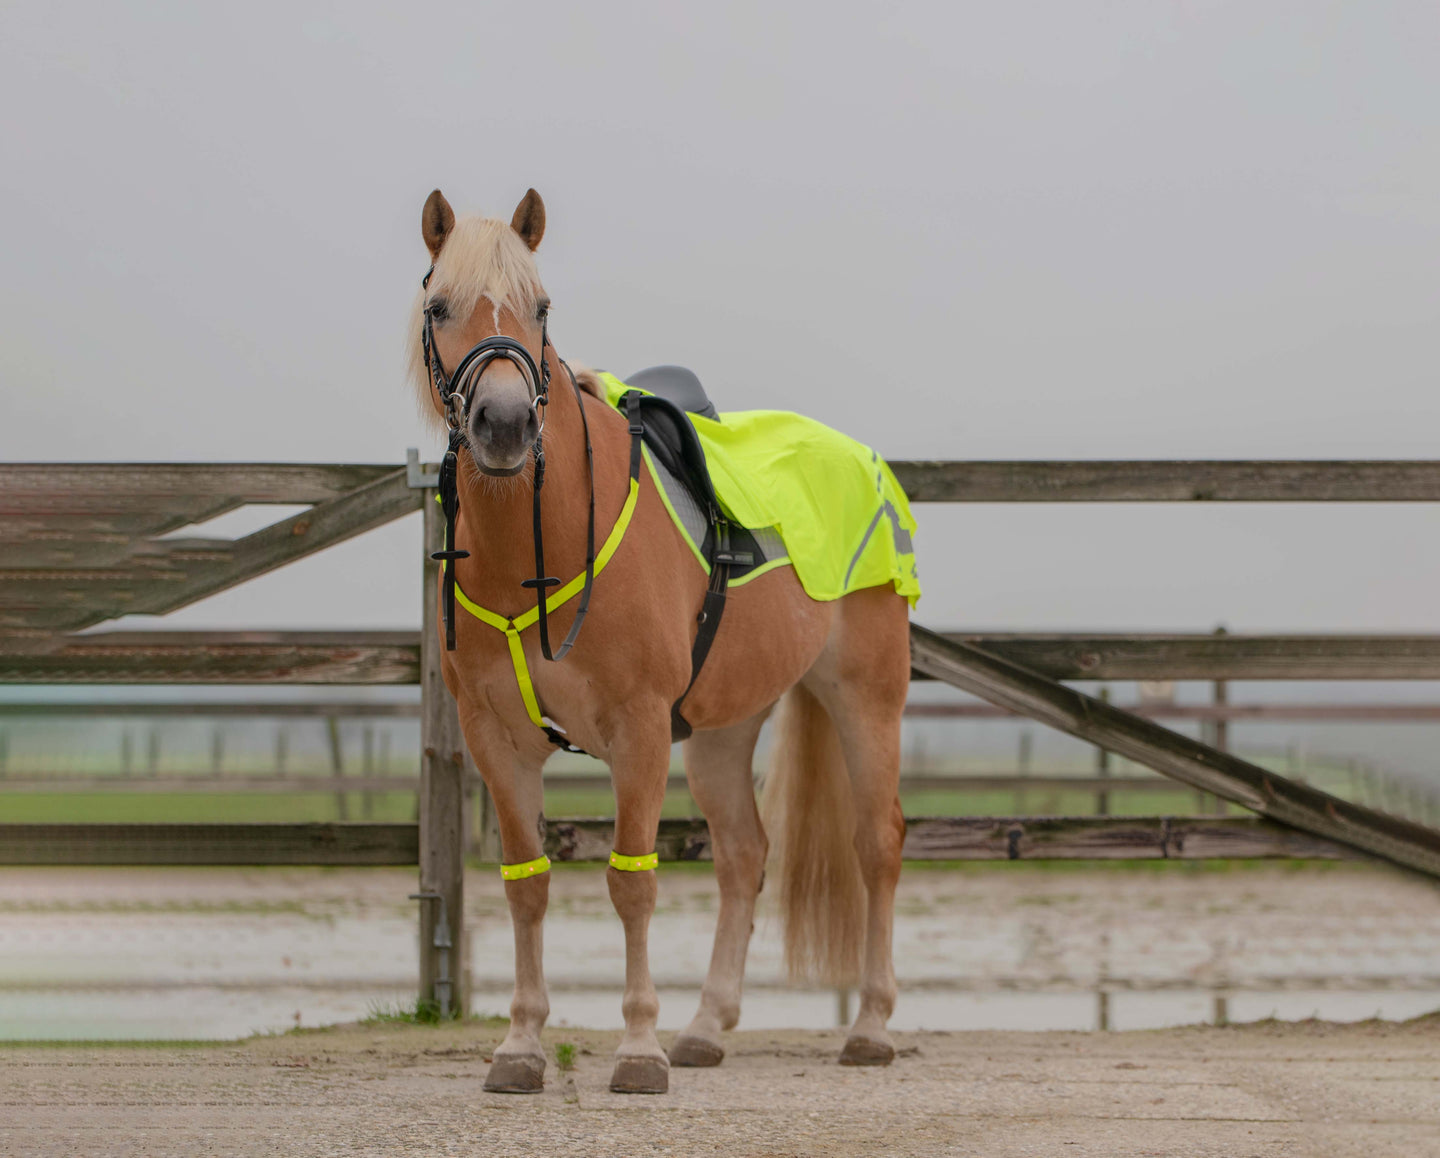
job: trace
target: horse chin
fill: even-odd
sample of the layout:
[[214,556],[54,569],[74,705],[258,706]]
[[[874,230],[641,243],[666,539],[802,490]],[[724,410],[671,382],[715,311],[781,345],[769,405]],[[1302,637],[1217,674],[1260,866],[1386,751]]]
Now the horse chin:
[[518,463],[512,466],[495,466],[482,461],[479,456],[475,456],[475,463],[480,472],[488,476],[499,478],[512,477],[518,475],[524,468],[526,464],[526,457],[522,454]]

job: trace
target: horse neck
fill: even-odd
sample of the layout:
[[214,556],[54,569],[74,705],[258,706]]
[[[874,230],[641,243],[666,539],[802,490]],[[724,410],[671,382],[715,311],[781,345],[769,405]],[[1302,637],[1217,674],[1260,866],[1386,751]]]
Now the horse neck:
[[[500,613],[522,607],[534,597],[519,587],[520,581],[534,576],[534,456],[523,473],[513,478],[492,478],[482,475],[468,454],[462,452],[458,481],[460,512],[455,545],[472,553],[457,567],[457,577],[467,594]],[[557,366],[546,409],[543,445],[545,464],[541,506],[547,571],[565,582],[584,565],[590,495],[584,431],[578,404],[563,366]],[[597,485],[603,472],[597,460]],[[597,527],[597,536],[603,536],[604,528]]]

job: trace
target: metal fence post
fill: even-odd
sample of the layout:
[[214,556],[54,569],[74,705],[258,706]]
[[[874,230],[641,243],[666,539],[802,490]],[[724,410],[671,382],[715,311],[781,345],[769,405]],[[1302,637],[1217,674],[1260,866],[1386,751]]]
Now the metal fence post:
[[[422,593],[421,669],[422,706],[421,729],[421,778],[419,798],[420,892],[437,898],[420,902],[420,957],[419,1000],[440,1004],[450,983],[454,1013],[463,1018],[468,1014],[469,986],[463,886],[465,845],[464,782],[467,760],[455,702],[444,682],[437,598],[439,566],[429,555],[443,547],[444,522],[432,486],[423,490],[424,554]],[[443,919],[448,929],[438,929]]]

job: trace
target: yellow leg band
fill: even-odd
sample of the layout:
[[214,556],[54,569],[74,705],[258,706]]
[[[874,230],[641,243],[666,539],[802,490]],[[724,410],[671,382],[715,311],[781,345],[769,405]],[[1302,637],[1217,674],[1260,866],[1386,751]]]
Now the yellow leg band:
[[551,866],[548,856],[543,855],[538,858],[527,862],[512,864],[504,864],[500,865],[502,878],[508,881],[524,879],[548,872]]
[[657,868],[658,863],[658,853],[654,852],[638,856],[628,856],[612,850],[609,857],[609,866],[619,870],[636,872],[649,870]]

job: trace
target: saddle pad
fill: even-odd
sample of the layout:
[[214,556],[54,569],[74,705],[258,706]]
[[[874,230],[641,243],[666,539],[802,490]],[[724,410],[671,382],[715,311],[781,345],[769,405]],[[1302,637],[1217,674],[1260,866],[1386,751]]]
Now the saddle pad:
[[[808,595],[818,600],[834,600],[854,590],[890,583],[914,605],[921,595],[912,537],[916,527],[906,496],[887,464],[872,449],[810,418],[788,411],[723,412],[718,420],[689,415],[704,451],[714,489],[727,517],[744,528],[768,528],[779,534],[788,558]],[[612,407],[632,387],[610,374],[599,374]]]

